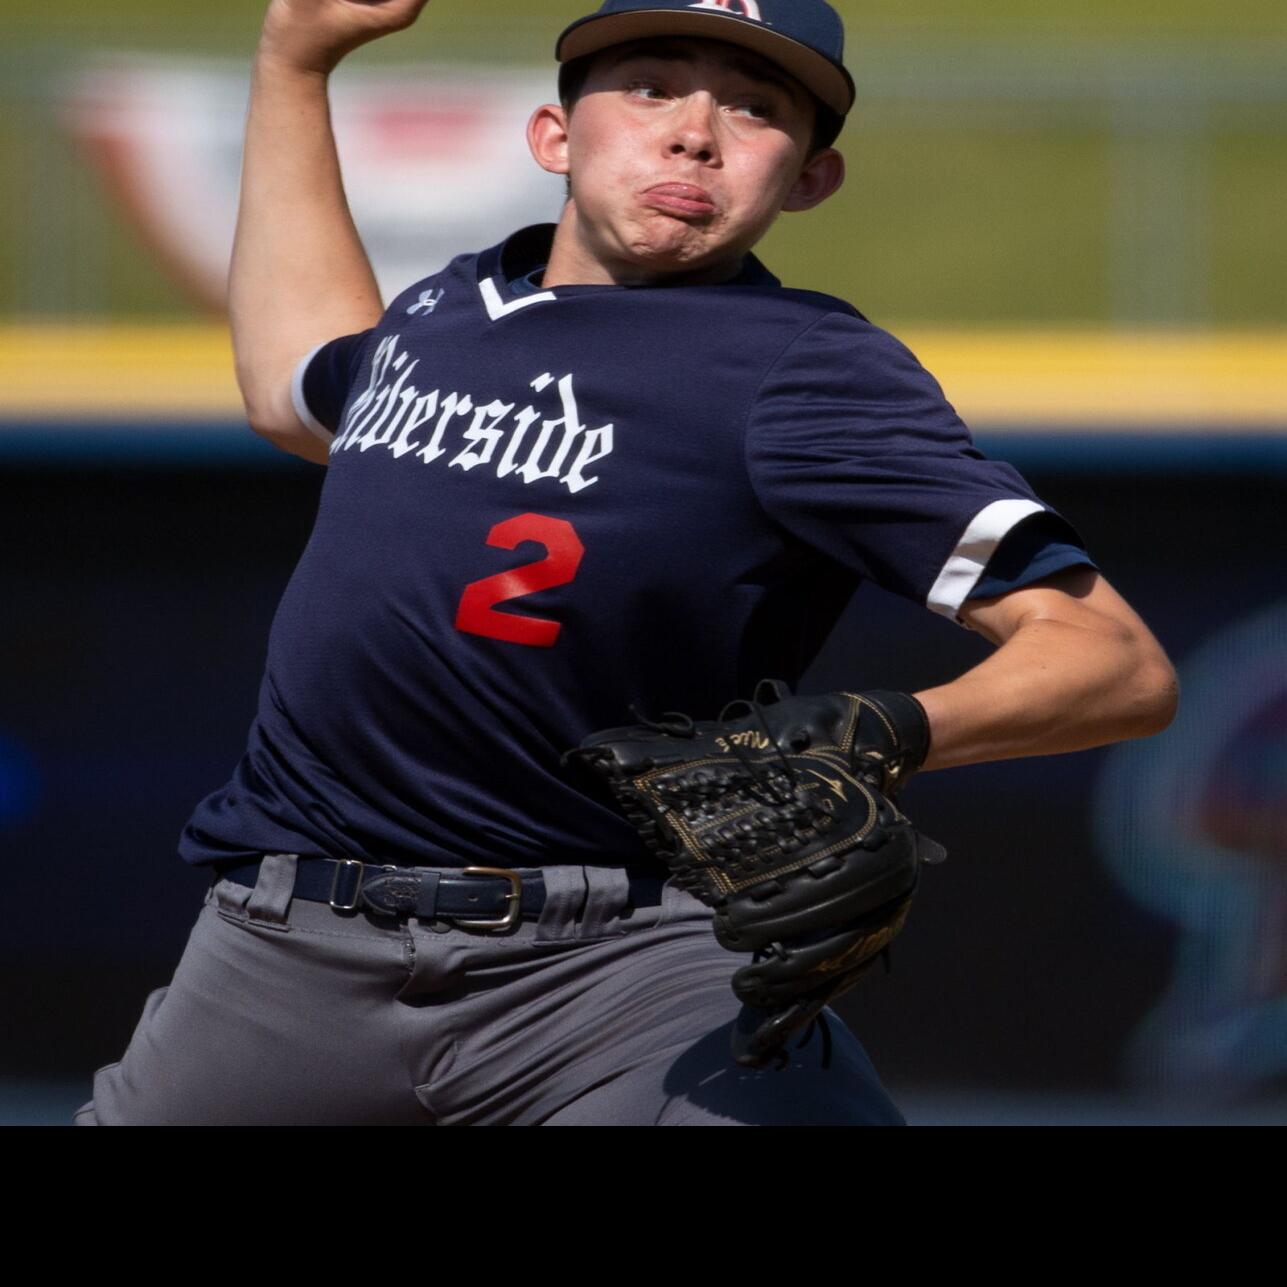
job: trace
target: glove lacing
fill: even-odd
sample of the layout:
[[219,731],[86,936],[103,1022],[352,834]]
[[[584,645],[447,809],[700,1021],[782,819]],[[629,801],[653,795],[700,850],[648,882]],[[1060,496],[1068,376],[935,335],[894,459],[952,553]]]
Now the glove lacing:
[[682,712],[663,712],[660,720],[651,719],[641,712],[636,704],[632,703],[627,707],[641,724],[653,730],[667,735],[691,738],[696,736],[696,724],[692,717]]
[[762,771],[755,761],[748,757],[742,745],[731,736],[725,738],[735,756],[746,770],[754,783],[771,791],[771,803],[786,804],[797,794],[798,776],[773,735],[766,720],[761,703],[751,699],[734,699],[722,708],[717,723],[727,733],[726,725],[730,722],[729,711],[738,706],[744,706],[756,717],[766,738],[776,753],[792,789],[788,796],[781,795],[771,774]]
[[[813,801],[812,795],[799,789],[799,775],[781,747],[764,717],[764,706],[773,704],[751,698],[734,698],[719,712],[718,725],[727,735],[728,712],[737,707],[745,707],[755,718],[764,736],[773,749],[790,785],[790,794],[783,795],[772,775],[746,753],[745,747],[731,736],[725,736],[728,745],[754,785],[767,791],[767,804],[802,804],[810,814],[811,821],[830,820],[830,813]],[[762,681],[755,691],[757,695],[767,687],[777,702],[791,690],[772,681]]]

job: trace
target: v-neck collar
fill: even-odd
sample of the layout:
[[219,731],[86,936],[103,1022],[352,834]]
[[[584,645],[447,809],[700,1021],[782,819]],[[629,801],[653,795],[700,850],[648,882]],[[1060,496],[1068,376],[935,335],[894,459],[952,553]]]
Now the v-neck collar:
[[[527,275],[548,263],[556,227],[553,223],[526,226],[481,254],[478,260],[478,287],[483,304],[491,320],[496,321],[524,308],[565,298],[597,292],[663,288],[651,286],[629,286],[609,284],[564,285],[516,297],[509,289],[509,282]],[[754,254],[748,253],[738,275],[719,286],[745,286],[778,287],[781,283]]]

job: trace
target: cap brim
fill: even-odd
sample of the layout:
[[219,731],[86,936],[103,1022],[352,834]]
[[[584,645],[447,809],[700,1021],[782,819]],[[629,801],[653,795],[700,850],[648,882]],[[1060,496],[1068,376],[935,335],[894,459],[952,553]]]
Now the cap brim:
[[564,62],[633,40],[671,36],[717,39],[749,49],[786,70],[840,117],[848,114],[856,95],[853,82],[847,71],[816,51],[759,23],[722,11],[691,12],[650,9],[629,12],[590,16],[572,25],[561,35],[556,50],[556,61]]

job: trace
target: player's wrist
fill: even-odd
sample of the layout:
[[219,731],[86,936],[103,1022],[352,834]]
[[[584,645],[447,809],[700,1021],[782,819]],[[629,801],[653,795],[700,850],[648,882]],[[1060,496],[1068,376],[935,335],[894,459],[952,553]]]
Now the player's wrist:
[[306,23],[290,12],[282,13],[272,6],[264,18],[256,53],[256,62],[266,69],[283,74],[328,77],[343,59],[364,41],[357,33],[338,29],[325,22]]
[[905,781],[922,768],[929,756],[931,743],[930,720],[922,703],[910,693],[886,690],[865,690],[858,693],[846,694],[860,702],[859,728],[855,743],[855,752],[873,756],[883,763],[890,787]]
[[300,47],[298,43],[287,40],[274,39],[265,31],[261,38],[255,54],[254,69],[256,77],[268,77],[278,81],[283,79],[326,82],[343,54],[307,47]]

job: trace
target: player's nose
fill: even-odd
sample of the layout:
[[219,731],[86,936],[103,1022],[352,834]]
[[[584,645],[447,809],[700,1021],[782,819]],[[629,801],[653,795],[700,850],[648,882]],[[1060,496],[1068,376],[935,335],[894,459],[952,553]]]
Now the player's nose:
[[719,158],[718,129],[718,103],[712,94],[703,91],[689,95],[678,104],[678,109],[668,123],[669,127],[666,144],[667,150],[671,155],[688,155],[701,162],[711,162]]

